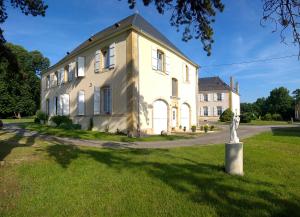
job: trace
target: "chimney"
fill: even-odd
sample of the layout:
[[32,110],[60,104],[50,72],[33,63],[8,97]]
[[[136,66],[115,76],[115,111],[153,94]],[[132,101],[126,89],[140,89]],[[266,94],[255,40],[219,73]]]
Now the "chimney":
[[239,94],[239,84],[240,83],[236,82],[235,87],[236,93]]
[[230,87],[233,92],[234,89],[234,80],[233,76],[230,76]]

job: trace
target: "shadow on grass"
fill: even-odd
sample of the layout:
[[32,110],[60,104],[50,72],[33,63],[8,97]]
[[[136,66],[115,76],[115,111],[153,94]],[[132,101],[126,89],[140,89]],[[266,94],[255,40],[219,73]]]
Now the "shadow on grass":
[[289,136],[300,137],[300,127],[272,127],[271,129],[274,136]]
[[[169,186],[175,191],[186,196],[195,203],[210,205],[217,212],[219,216],[228,216],[232,217],[249,216],[299,216],[300,206],[300,201],[299,197],[291,195],[289,199],[282,199],[272,192],[275,188],[282,187],[264,181],[256,180],[252,180],[246,177],[236,177],[230,176],[224,173],[223,165],[216,165],[196,162],[186,158],[182,158],[172,155],[169,150],[137,149],[129,149],[117,150],[105,149],[99,150],[85,149],[81,149],[74,146],[57,144],[57,145],[48,146],[46,151],[59,164],[64,168],[67,168],[71,162],[81,156],[86,156],[117,171],[126,170],[132,171],[134,175],[140,171],[146,172],[149,176],[159,180]],[[149,158],[139,158],[153,154],[164,158],[163,161],[157,160],[146,160]],[[169,160],[168,162],[164,162],[164,160]]]
[[14,148],[21,147],[29,147],[33,145],[35,143],[36,135],[28,136],[26,136],[26,140],[24,143],[20,140],[24,138],[25,131],[24,131],[21,130],[16,133],[11,133],[3,131],[4,132],[0,132],[0,136],[7,136],[7,139],[0,140],[0,161],[2,161],[4,160],[6,156],[10,154]]

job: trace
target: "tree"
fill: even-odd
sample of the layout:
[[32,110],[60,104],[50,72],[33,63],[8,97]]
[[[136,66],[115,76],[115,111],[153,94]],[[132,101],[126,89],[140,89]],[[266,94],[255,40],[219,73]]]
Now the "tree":
[[[7,5],[5,5],[5,3],[10,2],[11,6],[14,8],[19,8],[23,14],[24,13],[26,15],[39,16],[37,15],[45,16],[46,9],[48,8],[47,4],[46,6],[43,0],[12,0],[8,1],[4,0],[0,0],[0,24],[3,24],[7,18],[8,16],[6,9]],[[6,43],[3,35],[3,30],[4,29],[0,28],[0,44]]]
[[299,103],[300,101],[300,89],[296,89],[296,90],[292,92],[293,96],[294,99],[296,103]]
[[225,110],[220,116],[220,121],[223,122],[227,122],[231,121],[234,115],[235,114],[231,111],[232,110],[228,108],[228,109]]
[[258,98],[254,104],[253,105],[254,109],[257,113],[258,116],[261,117],[267,113],[268,112],[268,108],[266,100],[263,96],[262,98]]
[[[143,4],[147,6],[154,4],[158,13],[163,14],[166,10],[171,12],[170,24],[176,27],[178,32],[182,26],[183,28],[182,41],[188,41],[193,38],[200,40],[208,56],[210,55],[213,42],[213,32],[212,23],[214,23],[217,12],[222,12],[224,9],[224,5],[221,0],[147,0],[143,0]],[[285,36],[284,31],[289,30],[292,32],[293,42],[299,46],[299,57],[300,55],[300,37],[299,33],[300,23],[300,4],[299,0],[262,0],[263,4],[263,16],[260,22],[263,26],[269,23],[274,23],[275,27],[274,31],[276,31],[279,25],[281,29],[281,40],[285,42]],[[128,4],[131,9],[135,8],[136,0],[128,0]]]
[[289,94],[289,90],[283,87],[273,89],[270,93],[270,95],[267,99],[266,102],[268,106],[268,112],[272,114],[280,114],[284,119],[288,119],[293,116],[293,99]]
[[13,116],[20,117],[21,115],[33,115],[38,108],[40,103],[40,77],[39,77],[41,70],[48,68],[50,64],[49,60],[42,55],[39,51],[35,51],[29,52],[22,47],[8,43],[3,46],[3,53],[0,57],[0,116]]

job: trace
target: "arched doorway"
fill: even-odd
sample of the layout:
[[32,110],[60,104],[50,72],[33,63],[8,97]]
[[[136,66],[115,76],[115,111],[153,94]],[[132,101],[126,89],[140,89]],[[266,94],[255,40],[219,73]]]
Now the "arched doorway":
[[181,110],[181,125],[183,129],[185,126],[188,131],[190,128],[190,110],[189,106],[185,103],[183,105],[182,103]]
[[168,108],[166,103],[162,100],[158,100],[153,103],[153,133],[155,134],[159,134],[163,131],[167,131],[168,129]]

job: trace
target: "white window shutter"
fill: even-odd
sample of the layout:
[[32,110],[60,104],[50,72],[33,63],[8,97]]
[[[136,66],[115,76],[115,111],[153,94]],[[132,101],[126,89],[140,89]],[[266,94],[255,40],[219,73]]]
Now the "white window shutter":
[[182,63],[182,75],[183,81],[186,81],[186,76],[185,69],[186,71],[185,67],[185,63]]
[[101,51],[99,50],[98,49],[95,53],[94,67],[94,71],[97,72],[101,71],[100,70],[100,66],[101,66],[100,62],[101,58]]
[[211,116],[211,110],[209,106],[208,107],[208,116]]
[[199,107],[198,114],[198,116],[201,116],[201,107]]
[[217,101],[217,93],[214,93],[214,101]]
[[78,77],[84,77],[85,75],[85,58],[83,57],[78,57],[77,62],[78,69],[77,74]]
[[62,68],[59,70],[60,78],[60,84],[63,84],[64,82],[65,72],[64,68]]
[[203,101],[204,99],[204,95],[202,94],[200,94],[200,101]]
[[79,91],[78,96],[78,115],[84,115],[84,107],[85,95],[84,91]]
[[166,74],[170,74],[171,72],[171,61],[169,60],[171,60],[170,57],[171,56],[166,55]]
[[58,115],[62,115],[63,113],[63,100],[64,96],[62,95],[60,95],[58,99],[59,103],[58,101]]
[[152,48],[152,69],[157,70],[157,64],[158,66],[157,57],[157,49],[156,48]]
[[115,43],[112,43],[109,47],[109,68],[114,68],[115,66],[116,59],[115,50]]
[[64,94],[63,97],[63,115],[69,115],[69,108],[70,110],[69,105],[69,94]]
[[100,114],[100,89],[99,87],[95,87],[94,90],[94,113],[95,115]]
[[221,98],[223,102],[225,95],[224,93],[221,93]]
[[56,104],[56,97],[53,97],[53,107],[52,105],[53,109],[52,114],[54,117],[56,114],[56,109],[57,111]]
[[204,108],[205,107],[201,108],[200,113],[201,116],[204,116]]

